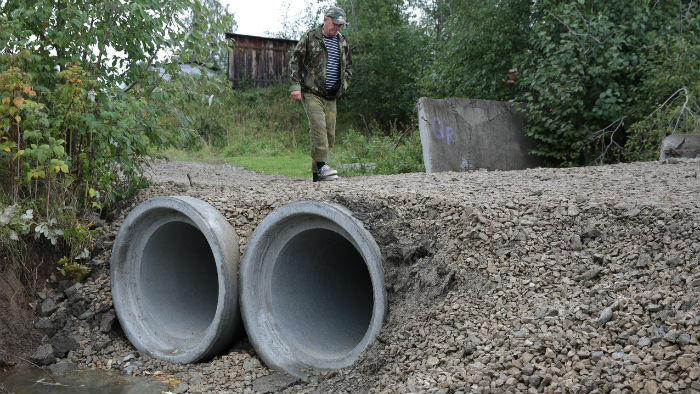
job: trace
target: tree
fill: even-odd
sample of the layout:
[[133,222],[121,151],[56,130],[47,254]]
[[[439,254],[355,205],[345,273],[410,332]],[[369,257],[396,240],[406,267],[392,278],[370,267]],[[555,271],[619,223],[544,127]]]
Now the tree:
[[[222,33],[233,28],[233,17],[215,0],[135,0],[127,2],[115,0],[6,0],[0,7],[0,78],[3,82],[0,92],[3,101],[0,107],[0,142],[4,151],[0,154],[2,181],[7,180],[15,199],[25,196],[42,197],[48,218],[51,200],[63,203],[74,201],[86,202],[97,196],[95,203],[101,205],[132,192],[140,181],[141,167],[151,146],[166,143],[168,139],[158,121],[155,98],[168,99],[162,95],[153,96],[156,87],[163,82],[151,66],[157,63],[168,65],[167,73],[174,75],[179,71],[178,62],[188,61],[203,62],[215,58],[227,45]],[[69,193],[53,193],[59,185]]]
[[369,120],[374,119],[387,128],[396,122],[409,123],[417,98],[421,96],[418,84],[426,56],[427,37],[417,24],[410,21],[409,4],[401,0],[345,0],[338,3],[348,12],[349,25],[343,32],[348,38],[353,50],[353,76],[348,96],[348,104],[353,110]]
[[517,89],[508,82],[508,72],[517,67],[519,60],[527,49],[530,26],[530,0],[491,0],[483,1],[461,0],[435,0],[423,4],[424,15],[423,24],[430,33],[431,39],[431,56],[421,85],[427,95],[441,97],[456,96],[477,99],[509,100],[517,96]]
[[676,90],[683,87],[697,95],[698,80],[697,73],[691,65],[700,63],[698,5],[695,1],[663,2],[634,1],[623,3],[600,0],[579,0],[575,2],[562,2],[555,0],[538,0],[533,7],[533,23],[529,51],[524,55],[520,82],[523,93],[520,99],[526,103],[528,123],[526,133],[539,141],[539,147],[533,152],[554,164],[579,165],[591,162],[616,161],[625,158],[629,126],[641,121]]
[[285,13],[282,22],[282,29],[276,32],[268,31],[266,32],[268,36],[278,38],[298,40],[305,32],[320,25],[323,13],[333,2],[326,0],[307,1],[305,9],[296,14],[291,14],[291,1],[287,0],[284,5]]

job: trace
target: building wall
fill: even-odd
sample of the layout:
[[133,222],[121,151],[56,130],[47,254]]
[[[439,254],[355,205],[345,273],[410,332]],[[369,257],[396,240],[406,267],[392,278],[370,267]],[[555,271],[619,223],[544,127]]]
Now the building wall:
[[291,53],[297,42],[293,40],[260,37],[227,33],[226,35],[230,42],[233,49],[229,55],[227,75],[233,89],[243,86],[260,87],[289,82],[289,62]]

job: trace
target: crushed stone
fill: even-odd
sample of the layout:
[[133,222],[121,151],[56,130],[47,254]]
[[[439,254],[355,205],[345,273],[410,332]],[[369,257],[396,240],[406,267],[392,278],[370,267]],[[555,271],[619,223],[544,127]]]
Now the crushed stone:
[[[700,328],[700,161],[674,161],[624,164],[579,168],[398,175],[347,178],[327,183],[260,175],[237,167],[199,163],[155,162],[148,172],[154,184],[124,205],[100,231],[92,260],[93,276],[81,286],[70,287],[70,299],[48,295],[55,303],[39,310],[59,317],[63,326],[50,332],[75,339],[81,346],[58,360],[88,367],[119,370],[123,374],[172,377],[183,383],[176,390],[189,393],[248,393],[263,392],[306,393],[616,393],[639,392],[700,393]],[[351,210],[373,235],[381,247],[389,305],[388,317],[379,336],[354,365],[343,370],[318,374],[305,383],[279,377],[261,362],[244,338],[229,351],[206,362],[182,366],[153,359],[135,350],[119,330],[110,296],[109,263],[112,243],[122,221],[132,208],[150,197],[186,194],[209,202],[227,218],[239,236],[241,255],[256,225],[272,210],[288,202],[307,199],[339,203]],[[71,306],[82,301],[84,306],[71,311]]]

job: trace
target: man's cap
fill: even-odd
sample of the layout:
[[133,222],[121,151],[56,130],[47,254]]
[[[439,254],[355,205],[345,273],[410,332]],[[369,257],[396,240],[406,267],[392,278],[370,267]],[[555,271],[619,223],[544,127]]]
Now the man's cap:
[[338,7],[333,6],[333,7],[328,8],[325,13],[325,16],[330,17],[332,20],[334,24],[343,24],[343,25],[347,23],[346,16],[344,10]]

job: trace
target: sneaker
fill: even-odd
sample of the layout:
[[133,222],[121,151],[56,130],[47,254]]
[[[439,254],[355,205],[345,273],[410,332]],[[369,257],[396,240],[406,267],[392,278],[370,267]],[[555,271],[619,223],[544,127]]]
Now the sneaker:
[[336,175],[326,176],[321,176],[314,174],[313,177],[313,182],[328,181],[333,181],[338,179],[340,178]]
[[317,175],[320,177],[327,177],[334,176],[338,174],[336,170],[331,168],[328,164],[324,164],[319,170],[318,168]]

